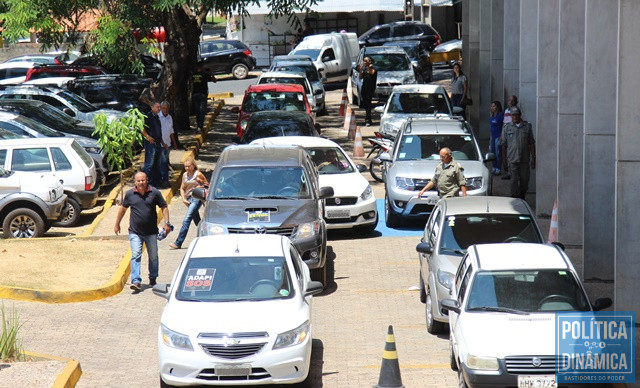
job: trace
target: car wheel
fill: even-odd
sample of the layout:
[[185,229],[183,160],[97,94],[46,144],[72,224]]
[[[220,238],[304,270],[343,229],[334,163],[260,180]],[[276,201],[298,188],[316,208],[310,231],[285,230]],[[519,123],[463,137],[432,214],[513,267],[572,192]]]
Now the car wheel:
[[419,277],[420,297],[420,302],[422,303],[426,303],[426,298],[427,298],[426,294],[425,285],[422,276],[421,272]]
[[458,370],[458,387],[461,388],[468,388],[468,386],[464,378],[464,376],[461,370]]
[[450,366],[452,370],[457,371],[458,369],[454,351],[452,346],[450,346]]
[[232,75],[233,75],[235,79],[240,80],[247,78],[249,71],[248,67],[245,64],[239,63],[235,65],[234,65],[232,69]]
[[70,197],[68,197],[60,219],[52,224],[55,226],[64,227],[70,227],[75,225],[79,220],[81,212],[81,206],[77,201]]
[[379,220],[378,215],[376,212],[376,217],[374,222],[370,224],[355,227],[355,230],[360,234],[368,234],[372,233],[375,229]]
[[385,198],[385,222],[387,227],[393,228],[398,226],[399,224],[399,217],[392,209],[388,198]]
[[444,332],[444,323],[434,320],[433,313],[433,304],[434,302],[429,287],[426,292],[426,303],[425,310],[427,330],[430,334],[438,334]]
[[312,281],[317,281],[321,282],[326,288],[327,281],[326,276],[327,274],[326,265],[321,268],[310,269],[310,277]]
[[40,237],[44,234],[45,228],[45,221],[36,211],[26,208],[18,208],[8,213],[3,222],[3,234],[5,239],[14,238],[27,238]]

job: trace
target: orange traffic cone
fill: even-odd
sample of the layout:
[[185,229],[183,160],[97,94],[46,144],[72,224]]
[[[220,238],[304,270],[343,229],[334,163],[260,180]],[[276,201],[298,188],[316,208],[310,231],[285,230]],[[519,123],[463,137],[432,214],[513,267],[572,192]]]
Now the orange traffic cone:
[[398,357],[396,349],[394,335],[392,326],[389,325],[387,337],[386,339],[378,384],[373,387],[376,388],[404,388],[401,379]]
[[557,242],[558,240],[558,219],[557,198],[554,202],[554,204],[552,212],[550,225],[547,243]]
[[343,125],[343,127],[345,131],[349,130],[351,123],[351,121],[353,114],[352,110],[348,104],[347,104],[346,108],[346,112],[345,119]]
[[352,114],[350,121],[348,130],[348,134],[347,136],[349,140],[355,140],[356,132],[356,127],[357,129],[355,114]]
[[362,141],[362,137],[361,132],[359,127],[356,127],[355,133],[355,137],[353,154],[354,158],[360,158],[364,157],[365,154]]
[[341,116],[345,116],[345,109],[348,105],[348,100],[346,88],[344,88],[343,91],[341,103],[339,110],[339,115]]

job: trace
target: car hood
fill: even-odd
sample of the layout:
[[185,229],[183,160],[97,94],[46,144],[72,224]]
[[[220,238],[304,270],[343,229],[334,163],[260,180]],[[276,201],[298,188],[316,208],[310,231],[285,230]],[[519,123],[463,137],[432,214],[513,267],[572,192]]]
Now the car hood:
[[[295,226],[301,223],[311,222],[320,219],[322,215],[319,215],[317,201],[308,199],[304,200],[289,200],[270,199],[266,200],[214,200],[207,203],[205,210],[205,221],[220,224],[230,227],[250,227],[254,225],[269,226]],[[268,222],[263,221],[257,222],[248,222],[248,212],[255,210],[264,210],[269,208],[270,218]]]
[[415,73],[411,70],[404,70],[402,71],[378,71],[377,82],[378,84],[383,83],[402,83],[406,78],[410,78],[415,80]]
[[439,252],[437,256],[438,258],[438,268],[443,271],[448,273],[455,274],[463,256],[462,255],[458,256],[454,255],[443,254]]
[[295,328],[310,319],[310,306],[296,295],[290,299],[283,299],[264,301],[214,302],[189,302],[172,299],[165,308],[161,320],[162,324],[172,330],[189,335],[193,338],[202,332],[215,333],[259,332],[266,331],[272,336]]
[[[390,177],[400,176],[421,179],[431,179],[440,160],[421,160],[419,161],[398,161],[393,163],[388,173]],[[455,160],[464,168],[464,176],[467,178],[484,176],[486,168],[482,162],[478,161],[463,160],[463,161]]]
[[348,196],[359,197],[369,184],[367,180],[358,172],[352,172],[354,173],[330,174],[325,174],[319,175],[320,188],[326,186],[333,187],[334,191],[334,197],[343,197]]

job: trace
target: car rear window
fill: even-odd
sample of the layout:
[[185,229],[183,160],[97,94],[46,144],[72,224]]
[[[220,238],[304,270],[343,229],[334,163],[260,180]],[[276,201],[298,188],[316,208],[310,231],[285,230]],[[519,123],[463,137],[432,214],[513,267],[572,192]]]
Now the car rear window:
[[243,110],[245,112],[269,111],[276,110],[306,111],[306,106],[304,101],[304,97],[301,93],[293,92],[252,92],[247,95],[247,98],[244,103]]
[[307,94],[311,93],[304,78],[300,77],[279,77],[273,76],[271,77],[264,77],[260,79],[259,84],[275,83],[288,84],[297,84],[302,86]]
[[439,152],[443,147],[447,147],[451,149],[453,158],[457,160],[478,160],[478,157],[475,143],[471,135],[414,135],[413,134],[403,136],[398,147],[397,160],[440,160]]
[[253,115],[252,117],[247,125],[243,139],[243,143],[249,143],[254,140],[267,137],[290,136],[315,136],[314,129],[309,124],[308,120],[288,119],[274,119],[259,121]]
[[[257,198],[280,199],[290,199],[311,198],[310,188],[306,174],[301,167],[227,167],[222,170],[215,184],[214,195],[215,200]],[[247,222],[252,222],[251,215],[247,215]]]
[[451,114],[445,96],[439,93],[402,93],[394,92],[390,98],[387,113],[398,113],[413,114],[422,113],[427,114],[440,113]]
[[93,160],[83,148],[74,140],[71,145],[73,149],[80,157],[85,164],[86,166],[90,168],[94,162],[93,161]]
[[379,54],[367,54],[373,61],[375,69],[379,71],[403,71],[411,69],[411,65],[409,60],[406,54],[393,54],[381,53]]
[[318,73],[314,65],[310,63],[306,64],[286,65],[278,65],[274,67],[273,71],[294,72],[304,73],[310,82],[314,82],[319,81]]

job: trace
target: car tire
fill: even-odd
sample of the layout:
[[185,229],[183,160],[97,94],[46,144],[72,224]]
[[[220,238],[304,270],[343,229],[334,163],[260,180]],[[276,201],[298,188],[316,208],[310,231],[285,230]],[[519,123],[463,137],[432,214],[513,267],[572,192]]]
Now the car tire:
[[75,225],[79,221],[81,212],[81,207],[79,203],[75,199],[68,197],[64,208],[63,209],[62,214],[59,220],[53,223],[54,226],[63,227],[70,227]]
[[8,213],[5,217],[3,223],[3,235],[5,239],[14,238],[26,238],[41,237],[45,231],[45,222],[42,216],[32,209],[26,208],[18,208]]
[[325,265],[321,268],[310,269],[310,277],[312,281],[317,281],[321,282],[326,288],[327,278],[327,267],[326,262]]
[[387,227],[392,228],[399,226],[400,222],[400,217],[392,210],[391,206],[387,197],[385,197],[385,222]]
[[421,272],[419,277],[420,297],[420,302],[424,304],[426,301],[427,296],[426,294],[425,285],[422,276]]
[[461,388],[468,388],[468,386],[464,378],[464,375],[461,370],[458,370],[458,387]]
[[455,354],[453,350],[453,348],[450,344],[450,366],[452,370],[456,371],[458,370],[458,366],[456,361]]
[[443,322],[436,321],[433,317],[433,300],[430,289],[427,287],[426,294],[426,300],[425,311],[427,331],[431,334],[439,334],[443,332],[445,328],[445,326]]
[[238,63],[232,67],[232,71],[231,72],[235,79],[240,80],[247,78],[249,71],[248,67],[244,64],[242,63]]

